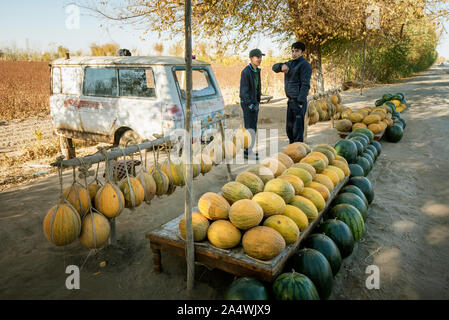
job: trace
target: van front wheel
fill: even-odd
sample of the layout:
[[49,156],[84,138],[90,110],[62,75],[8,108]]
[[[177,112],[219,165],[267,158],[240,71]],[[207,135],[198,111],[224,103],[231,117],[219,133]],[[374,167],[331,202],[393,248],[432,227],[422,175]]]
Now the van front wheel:
[[119,146],[121,148],[125,148],[132,145],[139,144],[143,142],[143,140],[135,131],[131,130],[128,130],[124,132],[120,138],[118,147]]

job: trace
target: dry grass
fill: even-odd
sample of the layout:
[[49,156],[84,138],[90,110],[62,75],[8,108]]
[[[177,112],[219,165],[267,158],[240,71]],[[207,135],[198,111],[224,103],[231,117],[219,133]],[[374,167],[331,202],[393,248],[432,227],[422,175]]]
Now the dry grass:
[[3,61],[0,61],[0,119],[6,120],[30,117],[49,113],[50,79],[50,74],[48,62]]

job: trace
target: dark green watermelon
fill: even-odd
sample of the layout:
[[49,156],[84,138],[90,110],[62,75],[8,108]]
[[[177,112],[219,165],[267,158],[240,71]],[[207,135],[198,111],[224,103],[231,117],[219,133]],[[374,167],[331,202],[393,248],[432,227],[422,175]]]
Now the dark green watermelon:
[[352,232],[345,222],[343,222],[335,218],[326,220],[318,227],[317,232],[323,233],[333,240],[339,249],[341,255],[343,259],[351,255],[354,248],[354,238]]
[[264,285],[256,279],[248,277],[242,277],[232,282],[226,292],[225,297],[226,300],[268,300],[268,293]]
[[381,99],[375,101],[375,106],[378,107],[380,106],[385,102]]
[[[376,162],[376,157],[375,157],[373,152],[371,152],[373,151],[367,148],[363,154],[361,155],[366,158],[365,155],[369,156],[369,160],[374,164],[375,160]],[[372,165],[371,170],[373,167]],[[374,146],[373,148],[375,149]]]
[[272,289],[276,300],[319,300],[320,298],[317,290],[314,284],[306,275],[295,272],[288,273],[283,273],[277,277],[273,284]]
[[389,101],[388,101],[384,103],[386,104],[384,105],[388,105],[386,106],[390,107],[391,111],[390,113],[394,114],[392,113],[396,112],[396,106],[393,102]]
[[355,176],[357,177],[350,177],[349,182],[348,180],[348,185],[354,185],[360,189],[364,194],[369,204],[371,204],[374,198],[374,191],[371,183],[368,178],[359,176]]
[[364,172],[364,176],[367,176],[371,169],[371,165],[369,161],[366,159],[362,157],[357,157],[356,162],[361,168],[362,166],[362,168]]
[[401,116],[402,117],[398,117],[398,119],[403,125],[403,129],[407,128],[406,127],[406,120]]
[[355,207],[359,212],[362,216],[365,222],[368,216],[368,207],[365,203],[362,198],[355,194],[353,193],[345,192],[343,193],[339,193],[334,199],[331,206],[335,206],[339,204],[349,204]]
[[336,143],[335,147],[334,147],[337,152],[337,154],[343,157],[347,160],[348,163],[353,163],[356,161],[357,155],[358,152],[357,147],[353,141],[341,139]]
[[371,171],[373,169],[374,165],[374,160],[372,156],[368,153],[367,152],[366,150],[362,155],[363,158],[367,159],[370,165],[370,167],[369,171]]
[[293,268],[294,270],[307,276],[314,284],[321,299],[327,299],[331,294],[333,286],[333,279],[332,268],[324,255],[315,249],[305,248],[300,250],[291,257]]
[[369,142],[372,143],[374,139],[374,133],[370,130],[366,128],[360,128],[353,130],[352,133],[361,133],[365,135],[369,138]]
[[374,141],[370,144],[373,146],[377,149],[378,155],[378,156],[380,155],[382,151],[382,147],[380,143],[378,141]]
[[358,241],[362,238],[364,231],[365,226],[363,218],[357,208],[349,204],[342,203],[332,207],[330,212],[332,216],[342,221],[347,224],[353,235],[354,241]]
[[387,128],[385,134],[387,141],[395,143],[399,142],[402,139],[403,135],[403,131],[402,127],[396,124]]
[[396,92],[395,97],[399,99],[395,99],[398,100],[400,100],[401,101],[405,99],[405,95],[402,93],[397,93]]
[[371,152],[373,156],[375,161],[377,160],[379,153],[377,150],[377,149],[373,144],[369,144],[371,145],[368,145],[366,150],[364,151],[371,151]]
[[340,252],[333,240],[324,234],[317,233],[311,235],[304,241],[303,246],[307,248],[311,248],[316,250],[322,253],[326,258],[331,266],[334,277],[337,274],[341,267],[342,259]]
[[352,131],[347,137],[348,141],[349,139],[353,140],[351,139],[363,140],[361,141],[360,141],[364,147],[365,148],[370,142],[369,138],[364,134],[360,132],[358,132]]
[[356,144],[359,157],[363,152],[364,150],[364,147],[360,141],[356,139],[352,138],[348,140],[355,142],[354,143]]
[[360,165],[356,164],[349,164],[348,166],[350,170],[350,177],[357,176],[364,176],[364,171],[362,167]]
[[360,197],[364,202],[367,207],[368,207],[369,203],[364,194],[357,186],[353,185],[345,185],[340,191],[340,193],[353,193]]
[[384,102],[392,100],[393,95],[390,93],[385,93],[382,97],[382,99]]

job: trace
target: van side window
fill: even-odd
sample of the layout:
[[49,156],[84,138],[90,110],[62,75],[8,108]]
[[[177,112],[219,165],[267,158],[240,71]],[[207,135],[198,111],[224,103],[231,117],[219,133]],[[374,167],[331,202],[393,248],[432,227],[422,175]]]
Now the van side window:
[[116,69],[112,68],[85,68],[83,95],[102,96],[106,96],[117,97],[117,80]]
[[[213,86],[207,70],[192,70],[192,90],[193,98],[206,96],[211,95],[215,95],[216,93],[214,86]],[[185,98],[185,70],[175,70],[175,77],[181,91],[183,98]]]
[[155,91],[154,78],[153,72],[151,68],[144,69],[140,69],[130,68],[131,69],[119,68],[119,78],[120,96],[135,97],[156,97]]

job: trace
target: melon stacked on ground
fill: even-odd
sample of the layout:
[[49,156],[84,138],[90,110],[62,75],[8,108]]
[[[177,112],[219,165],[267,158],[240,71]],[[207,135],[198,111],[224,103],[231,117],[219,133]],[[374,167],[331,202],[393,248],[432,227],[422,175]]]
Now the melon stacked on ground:
[[337,114],[341,113],[345,107],[342,105],[342,101],[341,96],[337,93],[338,94],[328,96],[324,98],[313,100],[308,103],[308,110],[307,108],[308,116],[308,125],[312,125],[320,121],[326,121],[331,119]]
[[[209,192],[201,196],[198,202],[199,213],[210,222],[207,233],[200,232],[202,236],[194,237],[199,241],[207,239],[213,246],[222,249],[231,249],[241,244],[247,256],[260,260],[271,260],[282,252],[286,246],[296,242],[301,232],[313,221],[318,217],[319,212],[323,210],[332,191],[350,172],[345,160],[338,156],[335,150],[331,146],[322,144],[311,148],[307,145],[302,143],[295,143],[285,147],[283,151],[264,160],[261,164],[250,167],[245,171],[238,174],[235,180],[224,185],[220,194]],[[202,222],[200,230],[204,231],[206,224]],[[196,228],[194,224],[194,233]]]
[[387,128],[385,135],[387,141],[396,143],[402,139],[403,135],[403,131],[406,126],[406,120],[402,117],[401,113],[406,110],[407,106],[407,102],[405,98],[404,94],[400,93],[393,94],[389,93],[385,93],[380,99],[375,102],[376,105],[380,105],[380,104],[388,106],[392,111],[392,115],[393,125]]

